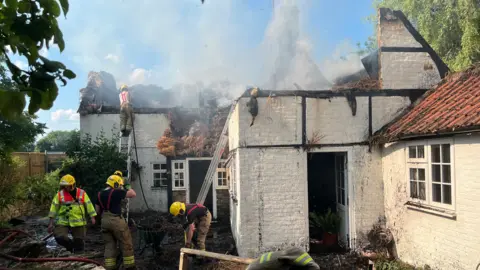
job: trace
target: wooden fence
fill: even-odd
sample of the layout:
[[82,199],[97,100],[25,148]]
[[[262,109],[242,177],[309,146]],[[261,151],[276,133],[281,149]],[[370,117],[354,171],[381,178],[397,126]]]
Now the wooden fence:
[[66,154],[57,152],[53,153],[43,152],[15,152],[12,156],[18,157],[25,162],[25,165],[20,173],[22,178],[29,176],[38,175],[42,175],[46,173],[50,172],[60,167],[63,161],[66,157]]

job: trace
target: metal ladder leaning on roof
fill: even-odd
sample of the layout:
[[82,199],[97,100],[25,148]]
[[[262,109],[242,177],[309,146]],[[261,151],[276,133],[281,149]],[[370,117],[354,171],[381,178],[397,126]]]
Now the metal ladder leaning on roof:
[[[127,180],[130,184],[131,176],[131,154],[133,131],[131,131],[128,136],[122,136],[120,133],[119,146],[119,152],[125,154],[127,154],[127,177],[124,176],[124,180]],[[122,201],[122,215],[128,223],[129,213],[129,200],[127,197],[123,203]]]
[[217,144],[210,164],[206,175],[197,199],[196,203],[203,204],[208,194],[210,188],[213,181],[216,170],[220,161],[226,145],[228,138],[227,134],[229,121],[233,112],[236,108],[237,100],[235,100],[231,106],[231,107],[221,134],[219,140]]

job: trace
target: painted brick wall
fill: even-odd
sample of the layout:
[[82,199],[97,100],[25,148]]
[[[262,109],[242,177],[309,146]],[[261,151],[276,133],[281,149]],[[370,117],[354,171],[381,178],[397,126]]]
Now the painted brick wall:
[[235,228],[234,233],[237,233],[237,248],[240,256],[255,257],[265,251],[292,244],[308,248],[308,209],[307,205],[306,158],[306,153],[301,150],[293,149],[270,148],[266,149],[239,149],[240,180],[239,213],[239,223]]
[[480,183],[479,179],[480,171],[478,164],[480,157],[480,136],[456,136],[454,140],[454,172],[456,192],[456,220],[427,213],[408,209],[404,205],[407,200],[406,149],[403,143],[386,146],[383,150],[383,172],[385,187],[385,208],[388,225],[392,228],[395,238],[399,255],[402,260],[419,266],[428,265],[437,269],[475,269],[480,260],[480,210],[478,212],[480,188]]
[[[319,144],[324,144],[351,143],[364,141],[368,139],[368,130],[369,126],[368,111],[368,97],[357,97],[357,111],[354,117],[345,97],[336,97],[338,98],[324,99],[307,98],[306,103],[307,107],[306,111],[307,117],[306,123],[307,135],[307,139],[311,142],[315,132],[320,138]],[[373,133],[393,119],[405,108],[410,105],[410,101],[408,97],[372,97],[372,121]]]
[[187,202],[186,201],[186,190],[173,190],[172,193],[172,197],[173,201]]
[[217,220],[219,220],[228,222],[229,218],[230,204],[230,195],[228,189],[218,189],[216,190],[217,204]]
[[[251,120],[251,116],[246,105],[248,98],[244,98],[240,99],[237,108],[239,116],[238,118],[238,141],[240,145],[267,145],[290,144],[300,144],[302,139],[301,130],[302,123],[301,120],[301,97],[290,97],[258,98],[259,113],[255,120],[254,126],[250,127]],[[232,138],[234,143],[237,139]],[[235,134],[233,130],[231,134]]]
[[[380,52],[380,76],[382,83],[382,88],[387,89],[416,88],[429,88],[441,80],[437,67],[427,52]],[[378,26],[378,47],[415,47],[419,48],[423,46],[417,42],[414,37],[406,28],[401,20],[396,18],[390,11],[384,16],[379,15],[380,22]]]
[[89,134],[93,139],[97,137],[102,131],[107,138],[112,138],[114,134],[119,134],[120,130],[120,121],[119,114],[88,114],[90,115],[80,116],[80,132],[82,137],[86,134]]

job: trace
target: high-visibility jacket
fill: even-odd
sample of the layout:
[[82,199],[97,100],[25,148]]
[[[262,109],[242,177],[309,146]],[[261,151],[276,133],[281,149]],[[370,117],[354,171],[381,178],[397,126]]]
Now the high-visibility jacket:
[[83,189],[77,188],[76,199],[71,196],[69,192],[68,192],[63,189],[57,193],[53,199],[50,209],[49,216],[51,218],[56,218],[56,224],[59,225],[74,227],[82,226],[86,225],[86,220],[85,218],[87,213],[91,218],[97,215],[94,207],[87,194]]
[[120,101],[120,105],[131,103],[130,102],[129,92],[125,91],[122,91],[119,95]]
[[308,253],[301,249],[296,247],[292,247],[285,250],[274,252],[269,252],[263,254],[248,266],[247,270],[273,270],[290,269],[290,267],[295,266],[302,269],[314,270],[321,269],[316,262],[312,259]]

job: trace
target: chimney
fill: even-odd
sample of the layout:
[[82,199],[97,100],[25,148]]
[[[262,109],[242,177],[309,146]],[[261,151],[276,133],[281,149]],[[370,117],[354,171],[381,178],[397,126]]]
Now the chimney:
[[382,89],[423,89],[430,88],[439,82],[444,78],[449,70],[447,66],[425,40],[401,11],[393,11],[387,8],[380,8],[378,11],[378,19],[379,19],[377,35],[378,48],[379,74]]

